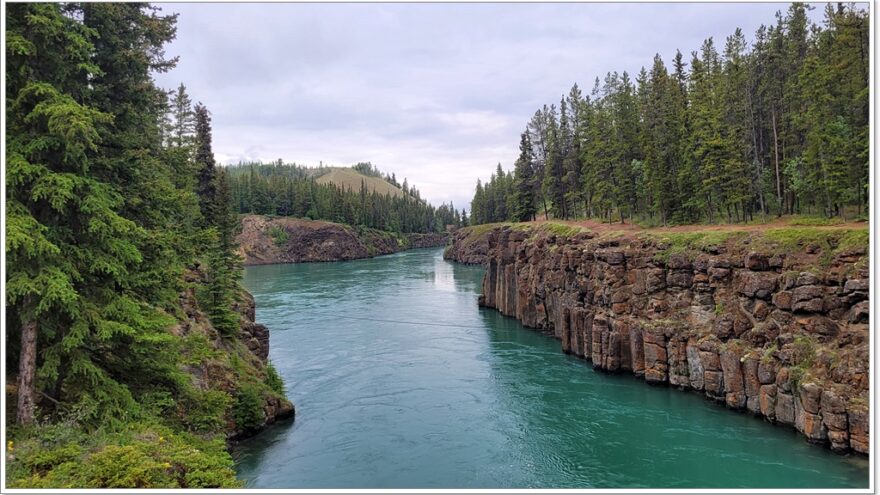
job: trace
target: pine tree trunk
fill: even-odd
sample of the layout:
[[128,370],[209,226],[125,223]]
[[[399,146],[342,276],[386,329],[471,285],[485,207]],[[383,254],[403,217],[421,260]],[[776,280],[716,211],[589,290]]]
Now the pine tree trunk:
[[781,190],[781,186],[779,162],[778,136],[777,131],[776,116],[775,109],[771,112],[772,118],[772,123],[774,139],[775,167],[777,197],[780,203],[779,208],[778,216],[781,216],[783,201]]
[[36,320],[24,322],[21,329],[21,344],[18,380],[18,396],[16,421],[18,425],[33,425],[35,413],[35,385],[37,342],[38,329]]

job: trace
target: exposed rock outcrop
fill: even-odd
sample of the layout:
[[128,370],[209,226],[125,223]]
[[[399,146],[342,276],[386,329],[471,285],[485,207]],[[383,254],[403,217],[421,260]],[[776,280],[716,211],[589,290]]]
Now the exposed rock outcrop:
[[467,227],[459,229],[452,234],[451,238],[451,242],[443,254],[444,259],[466,264],[484,264],[487,258],[488,248],[488,235],[494,227],[493,226],[479,225],[480,226]]
[[[869,452],[869,355],[867,246],[844,249],[769,249],[758,233],[738,235],[700,248],[677,249],[659,238],[641,234],[598,236],[588,231],[564,237],[545,230],[524,230],[501,226],[486,232],[485,272],[480,303],[520,320],[526,326],[541,329],[561,340],[562,350],[590,361],[595,369],[633,374],[652,384],[665,384],[701,393],[731,409],[746,411],[797,429],[811,442],[826,444],[837,451]],[[474,261],[483,249],[465,233],[454,236],[449,259]]]
[[443,246],[447,243],[448,233],[417,234],[396,234],[370,229],[357,230],[349,226],[330,222],[305,220],[285,217],[270,218],[258,215],[245,215],[241,221],[242,229],[237,238],[245,265],[353,260],[398,252],[406,249]]
[[199,307],[195,289],[204,283],[204,273],[193,270],[186,273],[186,280],[191,286],[182,293],[180,298],[184,316],[172,332],[183,340],[185,349],[193,348],[192,356],[188,356],[184,369],[190,374],[196,388],[203,391],[211,390],[226,393],[234,403],[244,388],[249,386],[255,390],[259,401],[255,406],[262,409],[262,419],[259,423],[243,427],[235,422],[234,418],[227,410],[225,432],[228,439],[234,441],[254,435],[266,427],[280,420],[293,417],[295,413],[294,405],[281,394],[272,390],[268,383],[269,328],[255,322],[255,303],[251,294],[242,288],[234,307],[235,311],[241,315],[240,328],[234,338],[224,337],[214,328],[206,314]]

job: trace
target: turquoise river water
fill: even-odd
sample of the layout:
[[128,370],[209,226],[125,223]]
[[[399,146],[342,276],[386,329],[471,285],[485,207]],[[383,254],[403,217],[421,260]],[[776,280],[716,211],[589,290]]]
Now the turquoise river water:
[[563,354],[558,341],[477,304],[483,269],[443,261],[440,249],[426,249],[349,262],[259,266],[246,268],[244,283],[257,299],[257,320],[271,328],[271,357],[296,408],[296,420],[275,426],[235,448],[236,471],[250,488],[615,488],[638,487],[675,488],[852,488],[868,486],[868,460],[864,456],[839,456],[822,447],[809,445],[791,429],[775,426],[749,415],[731,412],[697,394],[648,385],[634,377],[593,371],[588,362]]

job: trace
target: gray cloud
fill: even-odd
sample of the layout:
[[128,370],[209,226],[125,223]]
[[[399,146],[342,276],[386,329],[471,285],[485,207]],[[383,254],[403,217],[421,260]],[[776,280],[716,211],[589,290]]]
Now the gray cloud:
[[[538,106],[557,102],[575,81],[588,93],[595,79],[610,71],[627,71],[633,76],[659,52],[668,63],[678,47],[687,56],[711,35],[719,46],[739,26],[749,36],[761,24],[775,23],[774,11],[788,9],[785,4],[311,4],[160,4],[166,12],[179,12],[178,35],[166,53],[182,57],[177,69],[156,76],[160,85],[169,89],[184,81],[193,99],[204,102],[213,113],[215,155],[224,163],[254,159],[347,165],[366,160],[417,185],[424,196],[434,203],[453,201],[458,208],[467,207],[477,178],[486,179],[499,162],[508,170],[518,154],[519,134]],[[821,18],[821,6],[811,13],[815,19]]]

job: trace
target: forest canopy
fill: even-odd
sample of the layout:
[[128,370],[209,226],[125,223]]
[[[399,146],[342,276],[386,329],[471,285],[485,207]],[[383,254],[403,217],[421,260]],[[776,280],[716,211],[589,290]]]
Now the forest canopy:
[[533,219],[539,214],[560,219],[587,217],[623,221],[631,218],[651,224],[747,221],[759,216],[808,213],[849,218],[867,213],[869,165],[869,13],[853,4],[826,5],[822,26],[809,21],[807,4],[794,3],[769,26],[760,25],[750,44],[739,28],[719,46],[711,37],[688,56],[677,51],[670,68],[658,55],[634,77],[627,73],[608,72],[586,95],[576,83],[558,102],[537,110],[520,137],[520,154],[511,173],[499,166],[486,184],[478,181],[471,205],[472,224]]

